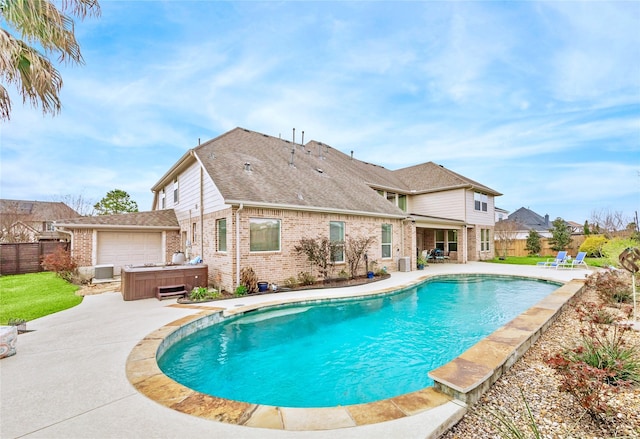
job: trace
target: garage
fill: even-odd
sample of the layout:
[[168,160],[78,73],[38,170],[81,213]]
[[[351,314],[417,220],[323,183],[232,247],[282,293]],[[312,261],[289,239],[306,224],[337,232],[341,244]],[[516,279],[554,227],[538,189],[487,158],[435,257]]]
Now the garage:
[[119,275],[121,267],[128,265],[141,266],[139,265],[161,263],[164,261],[162,245],[162,232],[120,231],[97,231],[97,265],[108,264],[114,264],[114,275]]

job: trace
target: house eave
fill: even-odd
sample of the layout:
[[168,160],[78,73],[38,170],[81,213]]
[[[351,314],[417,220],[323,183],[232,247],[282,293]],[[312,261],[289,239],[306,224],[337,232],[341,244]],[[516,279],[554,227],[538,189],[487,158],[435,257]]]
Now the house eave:
[[169,183],[177,173],[188,166],[190,163],[190,159],[195,160],[194,150],[190,149],[165,173],[151,189],[152,193],[156,193]]
[[378,217],[394,219],[403,219],[407,218],[407,214],[394,214],[378,212],[364,211],[358,211],[345,209],[331,208],[315,206],[306,206],[258,202],[245,200],[225,200],[226,205],[237,206],[243,205],[245,209],[246,207],[264,208],[310,212],[325,213],[330,213],[352,215],[372,217]]
[[94,224],[61,224],[53,223],[57,230],[58,228],[65,229],[84,229],[107,230],[151,230],[166,231],[173,230],[180,231],[180,226],[156,226],[134,225],[116,225]]

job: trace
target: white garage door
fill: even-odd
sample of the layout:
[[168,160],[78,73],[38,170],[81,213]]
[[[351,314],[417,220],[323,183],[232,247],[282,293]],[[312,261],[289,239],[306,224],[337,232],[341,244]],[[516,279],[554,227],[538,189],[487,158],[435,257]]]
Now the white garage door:
[[164,258],[162,252],[162,236],[161,232],[98,232],[97,243],[97,265],[106,264],[114,264],[114,274],[119,276],[121,267],[125,265],[143,265],[149,263],[162,263]]

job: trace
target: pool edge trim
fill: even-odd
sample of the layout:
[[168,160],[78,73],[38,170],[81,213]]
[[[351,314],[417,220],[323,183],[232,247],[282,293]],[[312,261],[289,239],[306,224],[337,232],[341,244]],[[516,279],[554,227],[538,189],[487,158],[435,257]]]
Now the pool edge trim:
[[196,313],[171,322],[150,333],[135,346],[127,358],[126,376],[135,389],[149,398],[171,409],[210,420],[251,427],[296,431],[328,430],[380,423],[424,413],[439,407],[448,413],[445,417],[438,416],[438,423],[429,437],[436,437],[458,422],[466,411],[467,406],[477,401],[528,349],[555,320],[570,300],[584,288],[584,280],[573,280],[563,284],[555,280],[528,277],[561,284],[558,289],[450,362],[430,372],[428,376],[434,380],[434,385],[411,393],[371,403],[325,408],[292,408],[253,404],[206,395],[181,385],[164,374],[157,365],[157,354],[164,340],[188,324],[215,315],[226,317],[262,308],[321,300],[352,299],[386,294],[410,288],[427,280],[442,275],[425,275],[405,284],[379,290],[309,298],[290,298],[228,309],[212,306],[172,305],[193,308]]

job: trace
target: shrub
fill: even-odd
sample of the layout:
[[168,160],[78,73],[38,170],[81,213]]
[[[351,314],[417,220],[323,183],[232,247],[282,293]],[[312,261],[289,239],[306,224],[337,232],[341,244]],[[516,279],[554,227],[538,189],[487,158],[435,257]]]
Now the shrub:
[[315,239],[307,238],[302,238],[294,248],[297,253],[306,255],[309,262],[316,265],[321,276],[326,279],[333,270],[335,264],[334,257],[337,251],[341,248],[343,244],[342,242],[332,241],[326,237],[319,237]]
[[[637,348],[632,345],[628,345],[624,336],[626,332],[630,330],[630,326],[612,325],[596,325],[593,320],[589,320],[588,330],[583,331],[579,345],[547,359],[547,363],[562,375],[560,390],[571,393],[586,410],[595,418],[611,415],[613,410],[606,401],[609,396],[619,392],[621,388],[640,383],[640,361]],[[588,314],[579,314],[583,320]]]
[[284,285],[287,287],[291,288],[295,288],[298,284],[298,280],[293,276],[290,277],[284,280]]
[[253,268],[249,267],[243,267],[240,273],[240,284],[246,288],[246,293],[254,293],[258,291],[257,281],[257,276]]
[[241,296],[245,296],[247,293],[248,292],[247,287],[243,285],[240,285],[236,287],[235,291],[235,295],[239,297]]
[[194,287],[189,295],[189,299],[193,301],[198,301],[214,299],[220,298],[221,294],[215,289],[210,290],[205,287]]
[[629,274],[621,270],[610,270],[595,273],[588,278],[588,285],[596,290],[599,295],[605,303],[629,303],[632,299],[632,293],[631,280]]
[[69,282],[72,281],[77,271],[77,264],[71,256],[71,253],[62,247],[57,247],[54,252],[45,256],[41,264],[45,270],[55,272],[57,276]]
[[603,247],[609,240],[603,235],[590,235],[584,241],[579,248],[579,251],[583,251],[587,253],[588,256],[598,257],[602,257],[602,251]]
[[607,310],[603,303],[599,305],[591,302],[590,302],[578,307],[577,311],[582,321],[597,324],[611,324],[616,320],[613,314]]
[[311,273],[307,272],[300,272],[298,275],[298,280],[299,284],[304,285],[313,285],[316,281],[316,279]]
[[609,241],[603,245],[602,250],[602,255],[606,260],[606,264],[612,266],[616,267],[620,267],[619,261],[618,259],[620,254],[627,248],[632,247],[636,247],[640,246],[640,244],[637,240],[631,239],[614,238]]
[[541,249],[541,236],[535,229],[531,229],[526,239],[526,244],[525,248],[531,256],[539,254]]

